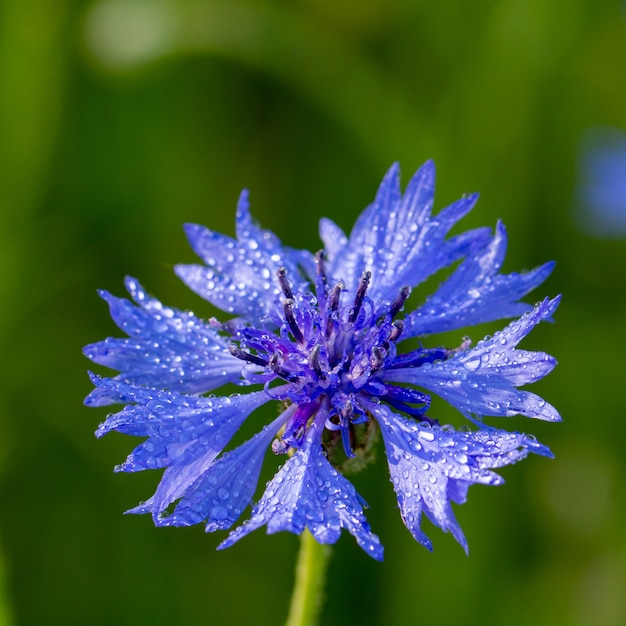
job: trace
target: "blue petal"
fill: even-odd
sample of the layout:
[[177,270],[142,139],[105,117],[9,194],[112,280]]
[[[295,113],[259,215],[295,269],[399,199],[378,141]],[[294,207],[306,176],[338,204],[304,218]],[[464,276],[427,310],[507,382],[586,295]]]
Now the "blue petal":
[[[191,313],[166,307],[156,299],[149,297],[136,279],[126,278],[126,285],[137,305],[124,298],[118,298],[102,290],[101,295],[109,305],[112,317],[118,326],[130,336],[129,338],[110,338],[84,347],[84,354],[96,363],[121,371],[117,380],[189,393],[206,393],[228,382],[238,382],[241,378],[242,362],[228,352],[228,342],[212,327]],[[112,394],[108,388],[96,388],[84,402],[92,407],[121,401],[119,396]]]
[[322,238],[333,246],[326,250],[328,261],[327,271],[333,278],[343,280],[349,293],[354,296],[361,274],[366,270],[372,272],[372,281],[368,294],[375,302],[379,300],[392,301],[403,286],[416,286],[433,274],[464,256],[470,248],[486,238],[488,230],[478,229],[445,241],[446,236],[455,223],[471,210],[476,200],[476,195],[464,198],[443,210],[435,218],[431,216],[434,194],[435,169],[432,162],[428,161],[416,172],[402,197],[400,189],[398,164],[394,164],[383,180],[374,202],[361,214],[353,228],[348,241],[342,238],[340,232],[330,227],[328,222],[323,223]]
[[249,214],[247,190],[240,195],[236,219],[237,240],[212,231],[199,225],[187,224],[185,229],[192,248],[204,261],[208,267],[197,265],[177,265],[175,271],[185,284],[202,297],[226,312],[241,316],[249,321],[257,321],[271,310],[276,298],[281,292],[275,273],[283,266],[292,280],[297,280],[300,275],[299,266],[305,264],[309,272],[313,266],[313,256],[308,252],[292,250],[283,246],[276,236],[268,230],[263,230],[254,224]]
[[560,417],[555,408],[537,395],[530,392],[517,390],[518,386],[534,382],[549,373],[556,364],[556,360],[548,354],[514,349],[516,345],[542,320],[550,318],[558,305],[560,297],[550,300],[546,299],[529,312],[490,338],[480,341],[475,347],[459,352],[447,360],[412,368],[389,369],[381,375],[384,380],[418,385],[442,397],[468,417],[472,414],[496,416],[512,416],[518,414],[550,421],[559,421]]
[[470,253],[456,270],[421,307],[406,316],[403,338],[420,336],[452,330],[508,317],[516,317],[531,309],[531,305],[517,301],[547,279],[555,264],[549,263],[522,274],[498,275],[506,250],[506,232],[502,224],[498,223],[494,238],[474,253]]
[[451,428],[442,429],[407,420],[393,413],[384,405],[371,404],[370,410],[379,423],[384,440],[391,479],[395,489],[403,521],[416,540],[432,551],[432,543],[420,528],[422,511],[430,521],[445,531],[450,531],[467,553],[468,547],[464,535],[452,511],[451,502],[460,503],[465,502],[468,487],[472,484],[500,485],[504,480],[490,469],[522,460],[530,452],[551,457],[548,449],[525,435],[492,429],[469,432],[456,431]]
[[[271,399],[264,391],[228,397],[199,397],[141,387],[123,382],[91,376],[95,385],[109,389],[127,402],[132,402],[121,411],[109,416],[96,432],[98,438],[113,430],[127,434],[149,438],[133,451],[117,471],[138,471],[155,468],[176,466],[176,472],[169,472],[176,476],[181,472],[196,472],[192,480],[204,470],[198,468],[219,454],[252,411]],[[163,482],[171,483],[175,479],[164,476]]]
[[347,244],[348,242],[348,238],[340,227],[328,218],[321,218],[319,226],[320,237],[324,245],[324,247],[327,261],[333,262],[336,257]]
[[335,543],[339,538],[342,528],[347,529],[366,553],[380,561],[383,557],[383,549],[377,536],[372,533],[363,513],[362,500],[351,483],[334,469],[324,456],[320,442],[320,432],[326,416],[322,415],[309,430],[303,446],[287,461],[269,483],[261,499],[254,508],[251,518],[232,532],[219,548],[227,548],[252,531],[266,524],[268,534],[286,530],[299,535],[307,528],[320,544]]
[[[278,263],[277,268],[285,266],[294,281],[298,275],[298,267],[305,269],[310,276],[315,276],[315,265],[314,256],[307,250],[298,250],[283,245],[278,237],[271,231],[261,228],[254,223],[250,214],[249,207],[248,191],[243,189],[239,199],[236,216],[236,233],[238,241],[253,249],[257,249],[268,255],[274,264]],[[258,249],[254,245],[258,243]]]
[[[263,460],[270,443],[291,412],[291,407],[255,436],[243,444],[222,456],[213,463],[189,485],[171,515],[158,518],[157,525],[170,526],[185,526],[206,522],[207,532],[230,528],[236,521],[251,501],[257,486]],[[146,512],[144,504],[130,512]],[[154,500],[151,501],[150,511],[154,508]]]

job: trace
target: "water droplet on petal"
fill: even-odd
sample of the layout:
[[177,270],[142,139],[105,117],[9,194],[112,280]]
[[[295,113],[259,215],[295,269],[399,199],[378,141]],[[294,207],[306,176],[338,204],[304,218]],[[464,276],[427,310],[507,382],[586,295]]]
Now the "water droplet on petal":
[[474,356],[467,360],[464,364],[465,369],[471,372],[477,371],[481,365],[481,358],[478,356]]

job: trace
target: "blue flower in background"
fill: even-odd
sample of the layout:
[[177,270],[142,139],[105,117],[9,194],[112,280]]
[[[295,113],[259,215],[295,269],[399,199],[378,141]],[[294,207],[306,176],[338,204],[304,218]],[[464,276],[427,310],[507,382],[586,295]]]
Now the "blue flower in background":
[[[204,523],[208,532],[232,527],[253,499],[267,448],[285,459],[243,524],[233,530],[220,547],[227,547],[263,524],[269,533],[286,530],[298,534],[307,528],[320,543],[335,543],[345,527],[368,554],[382,560],[383,548],[364,517],[365,502],[343,473],[367,462],[377,433],[381,433],[402,519],[414,538],[431,550],[432,544],[421,528],[422,513],[468,549],[450,504],[465,502],[470,484],[498,485],[504,481],[493,470],[524,458],[529,452],[550,457],[550,451],[529,435],[497,429],[483,423],[482,417],[519,415],[551,421],[561,419],[554,407],[535,394],[518,388],[548,375],[556,361],[545,353],[517,349],[518,344],[541,320],[550,319],[560,299],[544,300],[534,307],[519,301],[550,274],[552,262],[523,274],[499,274],[506,247],[506,230],[498,223],[494,233],[483,227],[447,238],[450,229],[471,210],[478,196],[467,196],[432,216],[435,171],[430,161],[417,172],[402,195],[397,165],[383,179],[375,200],[360,216],[348,237],[330,220],[322,219],[319,232],[325,248],[316,254],[290,249],[251,220],[245,191],[239,200],[235,240],[194,224],[186,227],[188,239],[204,265],[179,265],[175,272],[195,292],[233,317],[224,323],[163,306],[131,278],[125,282],[134,302],[102,292],[115,321],[128,338],[110,338],[85,348],[85,354],[95,362],[121,372],[113,378],[91,377],[96,387],[85,402],[92,407],[121,402],[127,406],[107,418],[97,431],[98,437],[112,430],[146,438],[117,470],[166,469],[155,494],[130,512],[151,514],[155,524],[181,526]],[[513,316],[519,319],[473,346],[468,338],[453,348],[432,347],[429,335]],[[245,443],[233,447],[231,440],[257,407],[279,400],[279,415]],[[429,299],[407,314],[404,308],[411,289],[457,261],[458,265]],[[454,406],[469,422],[460,429],[440,424],[430,409],[432,393]],[[207,395],[229,382],[240,385],[245,394]]]
[[587,131],[583,139],[579,168],[579,178],[577,200],[577,216],[583,234],[604,238],[622,238],[626,236],[626,133],[617,129],[595,128]]

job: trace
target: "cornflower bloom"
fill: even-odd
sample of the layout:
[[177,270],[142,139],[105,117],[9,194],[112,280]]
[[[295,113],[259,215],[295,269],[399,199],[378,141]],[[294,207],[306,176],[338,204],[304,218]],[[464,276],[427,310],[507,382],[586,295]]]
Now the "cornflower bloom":
[[584,234],[605,238],[618,238],[626,236],[626,133],[615,129],[597,128],[588,130],[584,137],[580,160],[580,172],[577,199],[578,221]]
[[[208,532],[231,528],[252,501],[267,448],[285,460],[266,487],[247,521],[232,531],[219,547],[228,547],[250,532],[266,524],[268,534],[283,530],[298,534],[308,528],[319,543],[335,543],[345,527],[367,553],[380,561],[384,550],[364,517],[364,501],[343,473],[366,463],[380,431],[402,520],[415,539],[431,550],[433,545],[420,526],[422,515],[455,537],[467,552],[467,543],[450,505],[464,503],[470,484],[499,485],[504,480],[492,470],[516,462],[530,453],[551,457],[550,450],[529,435],[497,429],[483,422],[483,417],[520,415],[554,422],[560,419],[556,409],[537,395],[519,388],[550,373],[556,361],[545,353],[517,349],[518,344],[540,321],[551,318],[560,298],[543,300],[533,307],[519,300],[549,276],[552,262],[522,274],[499,274],[507,245],[503,224],[447,237],[451,228],[473,208],[478,195],[465,196],[433,216],[434,165],[427,161],[401,194],[397,164],[388,171],[373,203],[359,217],[348,238],[332,220],[321,219],[320,234],[325,248],[316,254],[284,247],[275,235],[252,222],[245,190],[238,203],[235,240],[197,225],[186,225],[188,239],[204,265],[177,265],[176,273],[195,293],[233,317],[224,323],[170,308],[148,295],[136,280],[128,277],[125,284],[134,302],[101,291],[115,322],[129,337],[110,338],[84,348],[90,360],[121,372],[110,379],[92,375],[95,388],[85,401],[90,407],[123,402],[124,409],[107,417],[96,435],[116,431],[146,438],[116,470],[128,472],[166,468],[154,495],[129,512],[150,513],[157,526],[182,526],[203,523]],[[513,316],[519,319],[474,345],[466,337],[456,348],[431,347],[429,335]],[[279,415],[244,444],[228,446],[238,430],[255,410],[271,401],[279,401]],[[456,267],[429,298],[409,313],[403,311],[411,289],[458,261]],[[442,397],[468,420],[464,427],[442,426],[431,412],[431,393]],[[206,395],[228,383],[240,385],[246,394]]]

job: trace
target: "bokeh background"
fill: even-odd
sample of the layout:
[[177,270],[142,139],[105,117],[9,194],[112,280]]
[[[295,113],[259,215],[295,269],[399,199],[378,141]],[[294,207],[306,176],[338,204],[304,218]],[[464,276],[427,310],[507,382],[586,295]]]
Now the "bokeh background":
[[[506,222],[511,237],[505,272],[558,260],[554,274],[529,300],[564,293],[555,325],[542,324],[524,344],[558,357],[558,369],[534,388],[560,409],[565,421],[557,425],[513,419],[506,426],[533,432],[556,453],[555,461],[535,457],[502,472],[508,482],[500,488],[472,487],[468,504],[456,510],[470,544],[469,558],[450,536],[424,522],[436,548],[433,555],[414,542],[400,521],[383,457],[354,480],[371,507],[367,517],[387,548],[383,565],[369,559],[346,534],[337,545],[330,567],[323,625],[527,625],[618,626],[626,623],[626,552],[624,348],[626,341],[626,6],[616,0],[450,0],[438,3],[421,0],[231,0],[4,0],[0,5],[0,416],[0,625],[276,625],[286,617],[298,538],[257,532],[223,553],[214,550],[224,535],[205,535],[201,528],[155,529],[147,516],[122,516],[122,512],[153,493],[159,474],[119,475],[111,471],[138,441],[115,434],[97,442],[92,433],[107,412],[81,406],[90,386],[81,346],[117,333],[96,288],[122,295],[124,274],[135,275],[163,302],[207,316],[214,312],[173,277],[173,264],[195,260],[180,226],[189,220],[232,235],[236,200],[241,188],[250,188],[254,216],[292,246],[318,250],[317,221],[327,215],[347,229],[372,198],[390,163],[400,161],[405,181],[426,158],[434,158],[438,168],[438,209],[466,192],[481,191],[481,200],[462,228]],[[471,330],[475,341],[499,325]]]

